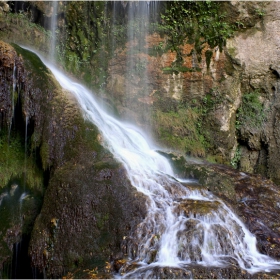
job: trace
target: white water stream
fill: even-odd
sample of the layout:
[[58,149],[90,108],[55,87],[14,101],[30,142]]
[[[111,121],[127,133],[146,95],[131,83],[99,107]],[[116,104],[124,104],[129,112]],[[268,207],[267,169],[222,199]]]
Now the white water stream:
[[[253,273],[258,271],[276,269],[280,269],[280,263],[265,255],[259,253],[256,247],[256,238],[246,228],[239,218],[221,201],[208,191],[198,188],[194,190],[183,185],[179,179],[175,179],[174,174],[168,160],[156,152],[147,136],[136,127],[119,121],[106,113],[97,103],[94,98],[94,94],[81,85],[72,80],[41,57],[46,66],[50,69],[62,87],[73,93],[79,104],[85,118],[95,124],[103,135],[104,145],[112,152],[116,159],[123,163],[132,184],[140,192],[146,195],[148,212],[146,217],[137,228],[134,238],[138,242],[137,249],[128,248],[129,256],[133,260],[142,265],[139,270],[155,266],[184,267],[191,263],[195,263],[207,266],[226,266],[229,259],[235,259],[241,268]],[[187,205],[205,205],[211,210],[205,211],[186,211],[182,205]],[[137,278],[137,271],[133,271],[133,278]],[[130,273],[123,276],[129,277]]]

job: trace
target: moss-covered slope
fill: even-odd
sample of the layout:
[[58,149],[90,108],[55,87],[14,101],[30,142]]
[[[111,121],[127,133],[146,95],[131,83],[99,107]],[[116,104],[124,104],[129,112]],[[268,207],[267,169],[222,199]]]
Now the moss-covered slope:
[[[13,66],[17,61],[14,81],[20,103],[17,107],[17,120],[27,124],[28,130],[28,135],[22,145],[27,149],[26,154],[32,158],[35,166],[40,170],[44,180],[46,190],[42,210],[35,223],[30,244],[30,253],[33,266],[46,272],[47,277],[59,277],[75,268],[91,264],[96,266],[105,267],[106,263],[110,258],[122,253],[121,248],[122,238],[136,225],[136,221],[144,215],[145,208],[141,198],[134,190],[127,179],[124,169],[113,159],[112,155],[101,146],[99,131],[92,125],[84,121],[76,102],[70,93],[63,90],[48,70],[36,55],[15,45],[14,48],[6,44],[2,43],[12,53],[11,64],[4,61],[1,73],[5,72],[11,81],[14,73]],[[6,114],[3,114],[3,127],[8,131],[8,125],[12,120],[12,107],[9,102],[4,100],[10,100],[11,92],[5,88],[1,94],[5,98],[1,105]],[[26,128],[13,125],[12,129],[20,134]],[[14,134],[11,134],[11,141],[14,141]],[[2,81],[5,86],[7,81]]]

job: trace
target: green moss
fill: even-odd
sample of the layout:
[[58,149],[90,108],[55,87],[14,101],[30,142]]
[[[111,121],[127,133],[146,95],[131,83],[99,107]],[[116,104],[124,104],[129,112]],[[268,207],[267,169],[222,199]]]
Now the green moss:
[[156,110],[153,117],[154,118],[155,126],[157,137],[161,143],[179,150],[184,152],[190,155],[202,157],[205,156],[206,146],[205,140],[203,135],[199,131],[197,125],[199,119],[199,115],[194,111],[190,108],[179,108],[177,112],[169,111],[171,112],[163,112],[159,110]]
[[111,44],[107,42],[111,42],[111,32],[110,19],[105,10],[106,3],[87,1],[67,2],[65,14],[67,23],[64,30],[60,30],[57,49],[57,58],[67,71],[77,76],[87,84],[90,88],[99,88],[104,82],[104,69],[107,69],[108,57],[112,53],[110,50]]
[[9,144],[6,138],[2,133],[0,139],[0,188],[5,186],[9,181],[12,177],[19,177],[24,176],[28,185],[33,188],[42,189],[43,185],[43,175],[39,168],[37,167],[35,158],[25,152],[24,140],[17,136],[11,137]]
[[[32,79],[33,85],[33,90],[37,87],[42,91],[48,92],[46,91],[54,90],[58,85],[58,84],[52,77],[51,79],[51,74],[50,70],[46,67],[39,57],[35,54],[26,49],[24,49],[19,46],[15,44],[11,44],[14,48],[16,51],[18,55],[22,56],[24,63],[25,68],[29,71],[30,78]],[[44,105],[44,103],[41,104]]]
[[223,11],[222,6],[220,3],[213,1],[171,1],[166,3],[166,10],[161,16],[162,20],[162,24],[161,28],[168,37],[167,45],[171,51],[175,51],[177,54],[177,64],[180,64],[183,60],[181,47],[187,42],[190,44],[194,44],[194,49],[190,54],[195,51],[199,61],[201,60],[202,52],[207,43],[212,48],[218,46],[221,51],[225,45],[227,39],[233,35],[234,26],[227,22],[227,15]]
[[174,66],[172,67],[166,67],[162,69],[163,73],[166,74],[174,74],[172,73],[178,74],[180,72],[194,72],[201,71],[201,69],[199,68],[189,68],[185,66]]
[[41,75],[45,75],[50,73],[47,67],[45,66],[37,55],[33,53],[28,50],[22,48],[15,44],[11,44],[19,55],[21,55],[24,57],[24,61],[28,61],[29,65],[31,66],[31,70],[32,70],[38,74]]
[[34,23],[29,18],[27,13],[21,11],[18,13],[7,13],[4,17],[0,17],[0,24],[4,23],[4,28],[1,28],[0,33],[0,39],[10,42],[15,42],[30,46],[31,43],[33,48],[39,49],[44,52],[47,52],[50,44],[51,38],[51,32],[45,29],[41,26]]
[[260,94],[258,90],[252,92],[244,94],[242,98],[242,102],[237,112],[236,126],[237,130],[241,128],[241,126],[245,126],[255,128],[260,128],[265,120],[266,114],[267,113],[263,106],[262,102],[260,100]]
[[40,155],[42,163],[42,166],[45,171],[48,167],[49,169],[49,151],[48,142],[47,144],[44,140],[40,148]]

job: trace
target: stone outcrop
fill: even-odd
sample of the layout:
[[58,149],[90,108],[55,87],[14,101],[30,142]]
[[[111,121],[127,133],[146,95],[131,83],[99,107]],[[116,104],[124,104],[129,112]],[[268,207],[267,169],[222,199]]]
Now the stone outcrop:
[[279,115],[279,75],[277,63],[280,56],[279,46],[280,42],[278,35],[280,31],[279,24],[280,20],[279,18],[280,6],[278,2],[269,2],[265,7],[265,14],[263,20],[251,29],[236,36],[228,42],[228,49],[233,52],[233,56],[242,66],[244,70],[242,80],[243,92],[257,90],[261,93],[259,97],[265,109],[265,119],[261,126],[257,127],[247,126],[242,128],[238,136],[242,150],[240,162],[240,169],[249,172],[256,172],[271,178],[278,184],[280,176],[278,164],[279,154],[279,135],[278,131]]
[[[137,221],[145,216],[145,204],[141,195],[136,192],[127,179],[125,170],[100,144],[100,136],[96,128],[83,120],[78,105],[69,92],[65,92],[37,56],[17,46],[12,47],[4,42],[0,42],[1,74],[6,77],[2,79],[1,104],[3,120],[2,129],[7,128],[12,116],[11,93],[13,81],[16,85],[16,91],[20,91],[20,102],[17,109],[20,118],[28,121],[29,130],[28,145],[31,149],[29,153],[36,151],[38,165],[45,173],[45,183],[46,191],[41,212],[37,218],[33,229],[29,251],[33,267],[45,272],[47,277],[60,277],[66,271],[70,271],[77,267],[83,266],[104,268],[109,259],[121,254],[121,243],[123,236],[127,235],[137,225]],[[13,246],[12,239],[16,243],[20,240],[9,238],[9,245]],[[18,238],[22,231],[19,223]],[[14,64],[18,72],[13,75]],[[1,255],[0,261],[8,260]],[[35,217],[31,222],[32,229]]]
[[224,200],[243,221],[250,231],[256,235],[259,252],[278,259],[280,258],[280,229],[278,219],[280,212],[279,202],[280,196],[280,188],[270,180],[263,178],[259,175],[251,175],[247,173],[241,172],[229,167],[204,163],[196,164],[189,161],[186,166],[185,176],[197,179],[202,186],[206,187],[213,193]]
[[[277,64],[279,56],[279,5],[276,0],[268,3],[227,2],[225,8],[231,9],[231,19],[240,28],[222,51],[206,47],[199,62],[191,44],[182,45],[183,63],[180,68],[174,66],[176,56],[174,52],[163,52],[167,40],[155,33],[145,38],[146,52],[138,52],[128,57],[129,44],[138,44],[130,41],[122,48],[117,49],[108,64],[108,78],[104,81],[104,69],[100,70],[102,78],[95,79],[94,83],[102,85],[112,96],[106,98],[115,102],[118,112],[123,119],[132,120],[152,133],[159,143],[197,157],[203,157],[222,163],[234,162],[242,171],[259,173],[280,183],[279,158],[279,84],[280,70]],[[111,260],[114,267],[119,267],[124,255],[121,250],[121,242],[145,215],[144,198],[134,190],[126,178],[125,171],[101,145],[99,134],[94,126],[84,122],[75,101],[69,98],[69,93],[62,90],[39,59],[24,50],[1,43],[0,48],[0,104],[1,130],[12,123],[12,88],[16,77],[16,88],[21,90],[21,102],[17,109],[23,126],[27,120],[31,138],[28,144],[38,156],[39,167],[45,175],[46,191],[41,212],[35,223],[29,250],[33,266],[46,273],[47,277],[60,277],[64,273],[93,267],[92,273],[107,272],[106,261]],[[279,224],[277,220],[279,212],[279,188],[269,180],[220,166],[204,165],[191,165],[185,174],[196,178],[211,191],[226,201],[242,219],[252,232],[257,235],[259,251],[279,259]],[[37,48],[45,52],[49,45],[48,36],[16,17],[11,17],[3,10],[0,19],[0,36],[9,41],[34,42]],[[192,268],[189,272],[156,268],[154,275],[162,277],[200,275],[206,278],[221,276],[226,277],[251,278],[238,269],[215,269]],[[261,111],[264,115],[261,125],[255,125],[249,122],[241,122],[238,109],[245,103],[243,96],[251,92],[257,92],[257,99],[262,107]],[[14,243],[18,242],[22,229],[15,224],[12,230],[5,233],[10,252],[0,259],[2,263],[9,258]],[[73,58],[80,42],[85,47],[90,27],[70,49]],[[40,12],[47,8],[49,18],[52,12],[48,3],[40,5],[38,1],[37,7]],[[134,67],[130,73],[126,72],[127,58],[132,59]],[[206,57],[206,51],[212,51],[209,66]],[[97,60],[91,59],[91,67],[96,67]],[[80,24],[77,19],[73,24],[73,29]],[[119,270],[108,267],[110,273]],[[12,75],[16,64],[16,76]],[[76,10],[74,5],[71,10],[74,14]],[[87,76],[83,68],[82,76]],[[259,275],[264,278],[271,276]]]
[[[156,33],[147,35],[143,40],[137,36],[131,41],[127,42],[127,33],[119,26],[113,26],[109,21],[101,27],[100,23],[103,19],[102,12],[105,8],[109,16],[114,5],[97,3],[59,3],[58,7],[57,22],[59,41],[67,42],[59,47],[58,58],[63,61],[66,69],[74,73],[87,82],[89,87],[98,88],[102,97],[111,104],[112,111],[116,111],[124,119],[135,122],[149,132],[163,146],[179,150],[191,156],[202,157],[214,162],[234,165],[244,171],[262,174],[278,182],[280,175],[277,167],[278,149],[278,132],[276,124],[278,120],[278,90],[279,68],[276,63],[279,56],[279,38],[273,35],[279,33],[279,5],[278,1],[266,2],[222,2],[222,10],[227,16],[226,21],[235,27],[235,33],[222,50],[205,46],[200,60],[194,49],[193,43],[180,46],[183,60],[181,67],[175,66],[176,53],[165,49],[168,39]],[[34,27],[30,27],[24,19],[29,16],[36,22],[40,24],[40,14],[46,14],[44,26],[49,28],[53,10],[49,2],[34,1],[22,17],[0,17],[0,35],[7,40],[25,43],[32,41],[37,49],[46,52],[50,37]],[[241,125],[239,110],[244,101],[243,96],[256,91],[263,108],[263,123],[259,126],[245,124]],[[119,14],[124,25],[128,22],[128,5],[117,3],[115,12]],[[78,28],[83,21],[85,23],[83,29]],[[119,34],[111,43],[114,33]],[[91,11],[89,15],[84,11]],[[90,14],[95,14],[94,19]]]
[[[127,73],[127,54],[130,44],[137,45],[137,40],[127,43],[125,48],[116,50],[115,56],[109,61],[107,89],[114,97],[118,111],[123,118],[133,120],[138,124],[152,133],[154,138],[164,146],[174,148],[196,157],[203,157],[215,162],[235,165],[241,170],[253,173],[259,173],[272,179],[278,183],[280,177],[277,159],[279,158],[278,108],[279,76],[280,71],[277,62],[280,56],[279,51],[279,1],[271,2],[225,2],[223,7],[228,14],[228,20],[237,26],[237,30],[222,52],[217,48],[211,50],[207,45],[202,54],[202,61],[198,60],[193,49],[193,45],[187,44],[181,46],[183,61],[181,68],[173,67],[176,59],[175,51],[162,52],[167,40],[156,34],[147,36],[145,40],[146,46],[146,54],[142,51],[129,57],[132,61],[133,68]],[[261,111],[254,113],[263,115],[260,125],[242,123],[241,116],[239,109],[244,102],[243,97],[251,93],[256,93],[262,107]],[[212,51],[209,67],[207,66],[206,51]],[[146,63],[144,68],[140,69],[136,67],[141,61]]]

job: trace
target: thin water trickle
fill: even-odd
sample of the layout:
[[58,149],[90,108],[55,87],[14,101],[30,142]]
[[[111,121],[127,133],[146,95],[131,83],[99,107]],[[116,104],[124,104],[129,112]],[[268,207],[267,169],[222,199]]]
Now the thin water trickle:
[[26,184],[27,168],[27,146],[28,128],[29,117],[27,115],[25,118],[25,153],[24,168],[24,190],[25,192]]
[[[206,266],[213,265],[213,258],[217,266],[226,266],[228,257],[236,260],[240,267],[250,272],[268,269],[280,269],[280,264],[271,258],[258,252],[256,245],[256,238],[246,228],[239,218],[221,201],[209,192],[200,188],[195,189],[186,187],[175,178],[168,160],[156,152],[147,136],[136,127],[116,120],[101,109],[96,102],[91,92],[81,85],[73,81],[62,73],[55,67],[45,62],[63,88],[67,89],[73,93],[81,107],[84,117],[95,124],[103,135],[104,144],[125,167],[131,182],[139,191],[146,195],[148,212],[147,216],[137,228],[137,232],[132,233],[137,244],[137,250],[127,249],[134,253],[127,256],[140,264],[142,270],[144,265],[148,268],[153,265],[177,267],[182,267],[191,263],[195,263]],[[137,278],[137,269],[132,276]],[[151,259],[153,251],[156,255]]]
[[[148,50],[149,52],[148,40],[150,21],[150,5],[145,1],[129,1],[126,6],[127,18],[127,33],[126,35],[128,44],[126,44],[127,52],[126,58],[125,81],[125,99],[126,107],[134,111],[135,101],[133,98],[133,92],[138,91],[137,98],[142,101],[136,104],[143,107],[143,118],[148,119],[150,114],[149,107],[144,105],[150,100],[150,95],[152,92],[149,70],[149,63]],[[130,118],[132,113],[126,112],[125,118]],[[137,89],[141,82],[141,92]]]
[[49,53],[50,60],[51,60],[55,59],[56,55],[55,56],[56,48],[56,37],[57,21],[58,3],[58,1],[52,1],[52,11],[51,20],[50,29],[52,36],[50,48],[50,55]]
[[16,66],[14,62],[13,71],[13,76],[12,92],[11,105],[12,109],[11,111],[11,115],[9,119],[9,123],[8,136],[8,143],[10,143],[10,137],[12,126],[14,119],[15,104],[14,103],[16,88],[17,83],[16,74]]

